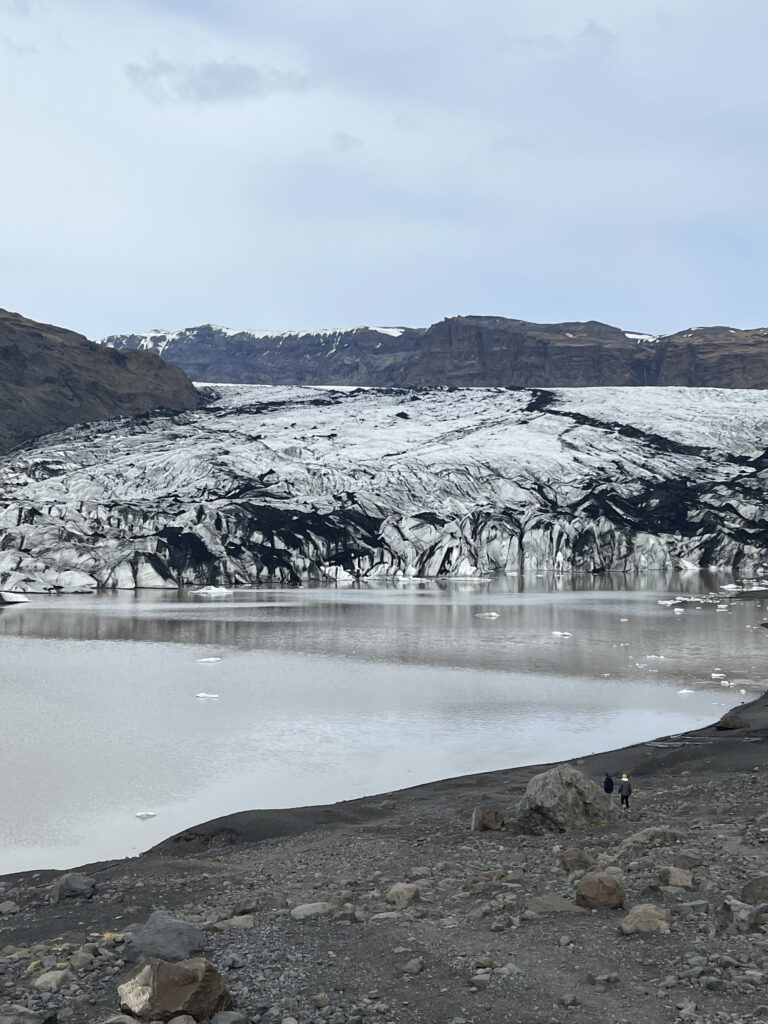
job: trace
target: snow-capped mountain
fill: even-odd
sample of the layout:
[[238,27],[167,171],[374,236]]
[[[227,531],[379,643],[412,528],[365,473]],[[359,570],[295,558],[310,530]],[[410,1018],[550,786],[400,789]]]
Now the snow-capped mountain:
[[768,388],[768,329],[742,331],[726,327],[701,327],[663,336],[623,330],[594,321],[583,323],[541,324],[499,317],[453,317],[424,328],[385,327],[293,332],[241,331],[207,325],[172,332],[154,331],[141,335],[113,335],[100,343],[118,349],[136,349],[152,352],[181,367],[193,380],[211,382],[419,387],[448,385],[459,386],[565,387],[578,386],[664,386]]
[[208,406],[197,411],[94,423],[45,437],[0,461],[0,589],[55,590],[245,584],[257,581],[483,574],[524,569],[626,570],[710,566],[750,570],[768,556],[768,454],[766,450],[768,396],[765,392],[663,388],[547,390],[468,389],[362,390],[235,385],[208,390]]

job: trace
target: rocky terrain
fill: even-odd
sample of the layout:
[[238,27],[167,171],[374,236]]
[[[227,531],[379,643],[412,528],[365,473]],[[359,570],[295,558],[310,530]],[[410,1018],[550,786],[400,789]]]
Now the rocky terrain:
[[[77,873],[34,872],[0,878],[0,1020],[4,1024],[133,1021],[133,1015],[118,1016],[120,1003],[136,1005],[137,975],[166,971],[153,997],[191,1010],[193,1017],[164,1013],[179,1024],[211,1019],[218,1024],[362,1024],[380,1022],[562,1024],[566,1022],[748,1024],[768,1019],[768,825],[765,745],[768,738],[768,698],[729,713],[719,726],[587,758],[551,771],[545,766],[460,778],[328,807],[238,814],[189,829],[138,858],[87,866]],[[634,787],[628,812],[619,810],[598,788],[604,773],[629,772]],[[180,986],[179,979],[202,971],[200,956],[209,962],[207,985]],[[187,966],[160,968],[152,956]]]
[[542,324],[500,317],[460,316],[445,319],[426,328],[376,328],[291,332],[240,331],[207,325],[176,331],[155,331],[141,335],[113,335],[100,342],[119,351],[136,349],[155,353],[179,366],[194,380],[212,382],[417,387],[441,386],[494,387],[674,386],[765,389],[768,385],[768,329],[738,330],[724,326],[698,327],[662,336],[628,332],[599,322]]
[[536,569],[600,572],[716,566],[754,574],[768,555],[768,467],[765,444],[768,397],[755,391],[663,388],[539,390],[475,389],[344,389],[223,386],[201,391],[207,406],[199,411],[101,422],[53,434],[0,461],[0,589],[26,591],[84,591],[113,588],[245,585],[272,579],[295,583],[309,579],[340,581],[397,576],[468,576]]
[[161,408],[178,411],[197,408],[198,397],[189,381],[181,371],[148,352],[116,351],[95,344],[78,334],[58,327],[38,323],[11,312],[0,310],[0,453],[31,438],[78,423],[123,416],[132,416]]

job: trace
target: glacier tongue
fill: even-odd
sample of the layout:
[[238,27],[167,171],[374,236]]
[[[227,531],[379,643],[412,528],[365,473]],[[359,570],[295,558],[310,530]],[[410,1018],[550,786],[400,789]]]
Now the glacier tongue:
[[592,571],[706,567],[752,570],[767,557],[768,462],[764,445],[768,393],[714,389],[608,388],[561,390],[450,389],[408,390],[231,385],[202,390],[210,403],[200,411],[82,425],[36,441],[0,461],[0,589],[76,592],[96,589],[248,584],[271,579],[289,582],[402,576],[471,576],[528,569]]

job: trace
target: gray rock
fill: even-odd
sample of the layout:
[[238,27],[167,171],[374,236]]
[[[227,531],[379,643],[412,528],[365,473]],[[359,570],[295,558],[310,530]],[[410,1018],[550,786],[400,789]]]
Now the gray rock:
[[419,890],[417,885],[410,883],[404,883],[400,882],[393,885],[387,893],[386,898],[387,902],[394,905],[399,910],[406,909],[413,902],[418,899],[420,895]]
[[576,871],[586,870],[593,866],[594,860],[582,849],[575,847],[570,847],[562,852],[560,859],[560,864],[565,873],[569,875]]
[[549,894],[544,896],[532,898],[528,903],[526,910],[523,915],[531,914],[535,916],[542,913],[585,913],[584,909],[573,902],[555,894]]
[[403,968],[403,973],[413,975],[420,973],[424,968],[424,961],[422,957],[414,957],[405,964]]
[[504,825],[504,819],[502,814],[498,810],[492,809],[484,809],[476,806],[473,810],[470,826],[471,831],[497,831],[502,829]]
[[55,880],[49,887],[49,892],[53,901],[57,902],[65,898],[90,898],[96,890],[96,882],[94,878],[75,872],[70,872]]
[[334,904],[325,901],[321,902],[302,904],[295,907],[290,911],[290,915],[293,920],[301,921],[315,917],[328,916],[336,909]]
[[55,970],[47,971],[37,977],[33,982],[33,986],[38,992],[49,993],[54,993],[75,981],[75,975],[68,969]]
[[746,883],[741,890],[740,897],[742,902],[750,904],[764,903],[768,902],[768,875],[764,875],[755,878]]
[[602,788],[571,765],[563,764],[535,776],[530,780],[517,810],[517,822],[522,830],[534,834],[584,828],[608,819],[612,813],[611,803]]
[[641,904],[632,908],[629,913],[622,921],[619,926],[622,933],[628,935],[639,933],[655,933],[666,934],[670,932],[668,913],[665,909],[649,904]]
[[210,1024],[249,1024],[248,1017],[238,1011],[229,1010],[216,1013],[211,1019]]
[[673,867],[663,867],[659,872],[659,880],[662,885],[689,889],[693,888],[694,882],[693,876],[691,872],[683,868],[671,866]]
[[169,963],[152,956],[135,967],[118,989],[121,1010],[145,1020],[169,1020],[178,1015],[188,1014],[196,1020],[206,1020],[231,1006],[231,999],[225,981],[213,965],[201,957],[191,959],[178,963]]
[[4,900],[0,905],[0,915],[5,916],[9,916],[19,912],[20,908],[16,902],[9,900]]
[[25,1007],[15,1004],[4,1004],[0,1006],[0,1024],[42,1024],[44,1018],[42,1015],[32,1011]]
[[144,926],[125,947],[125,959],[133,963],[149,957],[156,957],[169,963],[188,959],[193,954],[205,950],[208,945],[208,939],[204,931],[195,925],[176,919],[165,911],[154,911]]

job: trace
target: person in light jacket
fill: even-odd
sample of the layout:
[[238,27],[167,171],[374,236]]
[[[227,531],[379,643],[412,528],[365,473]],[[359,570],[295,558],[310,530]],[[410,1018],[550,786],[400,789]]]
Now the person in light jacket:
[[632,792],[632,788],[626,772],[622,775],[618,790],[620,797],[621,808],[629,809],[629,798]]

